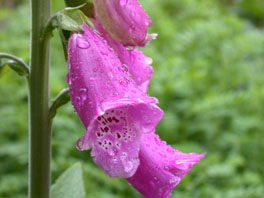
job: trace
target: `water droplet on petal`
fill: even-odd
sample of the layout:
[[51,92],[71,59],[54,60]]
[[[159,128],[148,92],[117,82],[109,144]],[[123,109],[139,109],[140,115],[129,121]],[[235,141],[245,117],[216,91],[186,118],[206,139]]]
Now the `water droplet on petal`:
[[103,55],[108,56],[108,52],[102,50],[101,53]]
[[81,98],[77,96],[75,99],[77,100],[75,100],[79,107],[81,104]]
[[115,154],[113,150],[111,148],[110,150],[109,148],[108,153],[110,156],[114,156]]
[[117,163],[118,161],[117,157],[113,157],[112,160],[113,163]]
[[87,98],[87,89],[85,88],[80,88],[79,90],[80,92],[80,94],[82,105],[84,102]]
[[128,72],[129,70],[127,65],[126,64],[122,64],[122,66],[124,70],[124,71]]
[[89,42],[84,40],[85,39],[79,38],[77,40],[77,46],[82,49],[86,49],[90,47],[90,43]]
[[133,163],[130,161],[129,160],[125,166],[125,171],[127,172],[131,171],[133,167]]
[[169,181],[170,184],[178,184],[180,181],[181,180],[180,177],[176,177],[178,176],[171,178]]
[[184,162],[180,160],[176,160],[175,163],[175,164],[179,165],[183,163]]
[[152,65],[153,60],[151,59],[153,58],[147,57],[145,60],[146,63],[150,65],[151,63]]
[[120,0],[120,4],[121,6],[125,6],[127,4],[127,0]]

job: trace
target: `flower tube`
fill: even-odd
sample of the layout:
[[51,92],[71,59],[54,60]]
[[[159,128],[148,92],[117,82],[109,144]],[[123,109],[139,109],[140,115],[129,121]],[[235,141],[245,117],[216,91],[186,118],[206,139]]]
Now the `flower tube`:
[[135,172],[139,164],[138,154],[140,145],[140,140],[143,133],[151,133],[163,115],[163,111],[156,106],[157,99],[149,96],[137,88],[135,82],[130,78],[128,73],[120,61],[104,39],[92,30],[86,25],[84,25],[85,32],[81,33],[75,33],[70,37],[68,49],[68,66],[69,72],[66,78],[69,85],[72,104],[86,128],[86,132],[83,137],[79,139],[76,146],[81,150],[87,150],[92,148],[91,154],[94,160],[104,171],[104,172],[112,177],[131,177]]

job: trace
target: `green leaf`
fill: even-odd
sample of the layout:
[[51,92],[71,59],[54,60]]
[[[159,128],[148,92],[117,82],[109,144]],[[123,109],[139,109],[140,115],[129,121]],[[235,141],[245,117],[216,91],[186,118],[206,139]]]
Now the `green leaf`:
[[83,184],[82,168],[81,163],[76,163],[65,171],[56,181],[54,185],[52,185],[51,190],[51,197],[54,198],[84,198],[85,196],[84,183]]

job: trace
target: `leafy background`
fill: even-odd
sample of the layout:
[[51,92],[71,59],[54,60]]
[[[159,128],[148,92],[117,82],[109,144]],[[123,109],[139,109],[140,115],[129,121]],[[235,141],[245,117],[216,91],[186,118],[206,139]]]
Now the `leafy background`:
[[[173,191],[173,198],[208,198],[261,198],[264,194],[264,87],[264,0],[223,0],[219,1],[205,0],[154,0],[150,1],[142,0],[143,6],[152,18],[153,26],[149,32],[159,32],[158,38],[145,48],[144,52],[154,60],[155,73],[152,79],[149,93],[160,100],[160,107],[165,110],[164,118],[157,127],[157,131],[163,139],[176,148],[185,152],[207,152],[206,157],[200,161]],[[28,142],[27,131],[27,89],[24,81],[11,71],[0,78],[0,197],[7,198],[25,198],[27,193],[27,146]],[[84,132],[84,128],[70,104],[60,109],[54,122],[52,140],[52,183],[66,169],[77,162],[82,162],[84,180],[87,198],[138,198],[143,197],[137,192],[123,179],[113,179],[104,174],[92,161],[89,151],[80,152],[75,149],[75,142]],[[0,0],[0,51],[10,52],[29,61],[29,32],[30,22],[28,1],[9,1]],[[63,88],[67,86],[65,82],[66,67],[58,36],[55,31],[52,43],[51,76],[51,96],[53,97]],[[64,7],[63,0],[53,0],[53,13]]]

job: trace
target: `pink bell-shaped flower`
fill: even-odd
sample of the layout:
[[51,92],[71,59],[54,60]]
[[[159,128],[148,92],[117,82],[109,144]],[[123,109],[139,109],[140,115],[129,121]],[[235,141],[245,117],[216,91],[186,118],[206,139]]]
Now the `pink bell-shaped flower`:
[[94,24],[96,29],[107,42],[110,47],[112,47],[116,55],[124,66],[127,67],[128,71],[131,75],[137,86],[140,89],[144,92],[147,92],[151,77],[154,71],[153,67],[149,65],[152,63],[152,59],[149,57],[145,56],[142,52],[135,48],[128,50],[125,46],[118,42],[113,39],[112,37],[106,30],[99,20],[97,16],[96,15],[93,21]]
[[151,26],[151,21],[149,17],[144,10],[138,0],[93,0],[96,13],[102,23],[106,29],[116,41],[121,43],[126,46],[143,46],[147,43],[152,39],[156,37],[156,34],[147,34],[147,28]]
[[196,164],[200,159],[204,157],[205,153],[201,154],[193,153],[186,154],[174,149],[164,141],[161,140],[159,136],[154,133],[150,133],[148,134],[143,134],[142,137],[139,156],[140,164],[135,174],[131,177],[127,179],[130,184],[145,196],[145,198],[169,198],[173,189],[190,170],[194,164]]
[[82,138],[80,138],[76,145],[79,150],[86,150],[92,148],[91,154],[94,160],[104,171],[104,172],[112,177],[131,177],[135,172],[139,164],[139,160],[138,156],[140,147],[140,142],[142,134],[149,133],[154,130],[155,127],[161,119],[163,115],[163,111],[156,106],[157,99],[149,96],[136,87],[135,82],[130,78],[129,74],[111,48],[107,44],[105,40],[86,25],[84,25],[85,32],[81,33],[75,33],[70,37],[68,49],[68,66],[69,72],[67,75],[67,81],[69,85],[72,104],[86,128],[86,132]]

